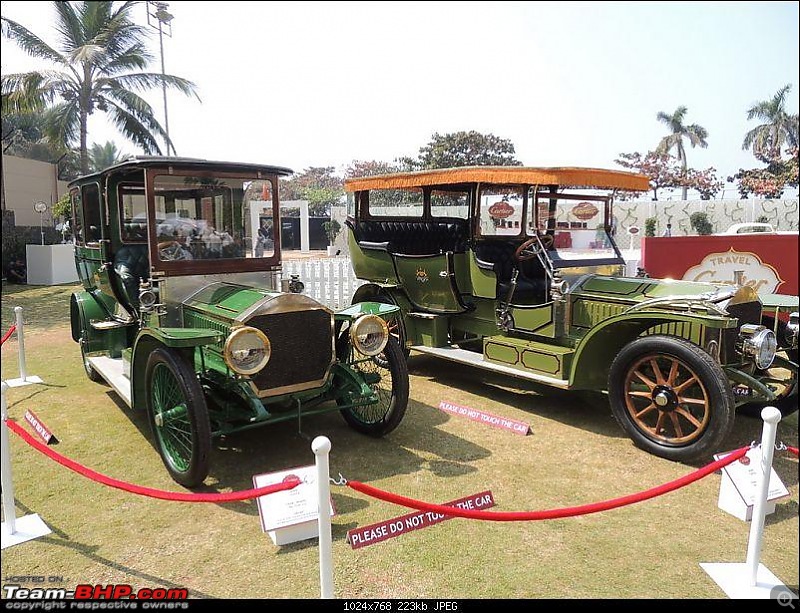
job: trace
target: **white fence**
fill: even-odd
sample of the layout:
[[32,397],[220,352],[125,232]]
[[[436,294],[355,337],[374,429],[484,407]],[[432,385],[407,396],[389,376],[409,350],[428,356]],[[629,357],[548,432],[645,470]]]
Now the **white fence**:
[[308,260],[291,260],[282,262],[282,278],[286,278],[295,273],[305,285],[304,293],[335,311],[349,306],[355,290],[366,282],[355,278],[350,259],[345,257],[331,258]]

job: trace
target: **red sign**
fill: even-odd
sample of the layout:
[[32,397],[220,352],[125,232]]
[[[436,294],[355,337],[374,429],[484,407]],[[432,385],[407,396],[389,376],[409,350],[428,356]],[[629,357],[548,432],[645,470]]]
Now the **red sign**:
[[439,405],[439,409],[454,415],[462,416],[475,421],[496,427],[509,430],[516,434],[524,436],[528,434],[530,430],[529,424],[515,420],[502,417],[467,407],[453,404],[442,400]]
[[798,294],[798,233],[770,235],[761,233],[746,235],[720,235],[665,237],[647,237],[642,239],[642,265],[651,277],[681,279],[703,282],[734,283],[734,273],[740,270],[743,274],[743,282],[760,293]]
[[508,202],[504,200],[496,203],[490,206],[488,210],[490,216],[495,218],[504,219],[509,217],[513,214],[515,210],[513,206],[508,203]]
[[27,410],[25,414],[25,419],[32,427],[35,432],[46,444],[51,445],[58,444],[58,440],[51,432],[32,411]]
[[[453,518],[451,516],[425,511],[417,511],[399,517],[348,531],[347,540],[353,549],[356,549],[396,537],[409,532],[434,525]],[[479,510],[493,507],[495,503],[491,491],[488,490],[477,494],[445,503],[444,506],[457,507],[469,510]]]
[[582,202],[572,207],[572,214],[580,220],[585,221],[593,218],[598,214],[599,210],[595,205],[590,202]]

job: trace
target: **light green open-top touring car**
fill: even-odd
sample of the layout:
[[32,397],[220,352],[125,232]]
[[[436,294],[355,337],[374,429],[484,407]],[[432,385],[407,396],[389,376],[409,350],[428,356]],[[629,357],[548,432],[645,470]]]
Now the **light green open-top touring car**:
[[747,284],[719,285],[647,278],[646,273],[625,277],[626,263],[614,240],[613,197],[616,190],[648,191],[648,177],[627,172],[574,168],[472,167],[402,173],[351,179],[344,184],[351,196],[348,210],[349,246],[356,275],[368,283],[358,289],[353,301],[378,301],[400,307],[400,316],[389,325],[402,347],[558,388],[607,391],[615,418],[638,445],[657,455],[677,460],[692,460],[716,452],[732,427],[737,405],[753,409],[773,403],[786,413],[797,409],[798,297],[779,295],[758,296]]

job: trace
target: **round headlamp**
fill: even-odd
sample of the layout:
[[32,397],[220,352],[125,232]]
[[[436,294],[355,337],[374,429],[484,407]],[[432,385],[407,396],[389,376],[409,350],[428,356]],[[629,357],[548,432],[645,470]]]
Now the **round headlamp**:
[[384,320],[377,316],[372,314],[368,314],[360,317],[353,323],[350,329],[350,335],[351,341],[355,349],[360,353],[367,356],[374,356],[379,354],[384,350],[389,338],[389,333],[387,325]]
[[253,375],[265,367],[271,357],[271,347],[270,342],[266,335],[258,329],[245,326],[233,330],[226,340],[224,348],[224,358],[226,363],[234,372],[244,375]]
[[769,368],[773,361],[777,350],[777,341],[773,332],[763,326],[747,324],[740,327],[739,341],[737,348],[742,355],[753,359],[757,367],[762,370]]

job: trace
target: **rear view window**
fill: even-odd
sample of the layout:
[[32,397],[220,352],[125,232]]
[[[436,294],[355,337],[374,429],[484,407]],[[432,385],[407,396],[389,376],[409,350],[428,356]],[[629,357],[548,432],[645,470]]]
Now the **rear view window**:
[[374,217],[416,217],[421,218],[423,214],[423,192],[418,190],[387,189],[389,190],[373,190],[369,192],[369,214]]
[[442,191],[436,190],[431,192],[430,200],[431,204],[431,215],[434,217],[440,217],[466,219],[469,217],[469,195],[467,192],[449,191]]

